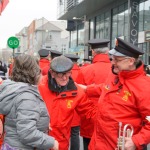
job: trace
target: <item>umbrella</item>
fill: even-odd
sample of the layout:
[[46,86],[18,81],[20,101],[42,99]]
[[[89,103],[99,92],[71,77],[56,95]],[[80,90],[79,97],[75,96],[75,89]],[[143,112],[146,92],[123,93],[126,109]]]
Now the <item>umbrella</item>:
[[9,2],[9,0],[0,0],[0,16],[1,14]]

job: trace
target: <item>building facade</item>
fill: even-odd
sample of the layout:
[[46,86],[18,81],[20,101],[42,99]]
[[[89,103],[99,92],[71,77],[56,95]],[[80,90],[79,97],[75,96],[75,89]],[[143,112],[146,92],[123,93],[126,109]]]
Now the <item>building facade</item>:
[[21,53],[26,53],[32,55],[37,55],[39,50],[42,48],[49,48],[53,50],[57,50],[63,53],[67,53],[69,48],[69,32],[65,30],[66,28],[66,21],[49,21],[43,17],[42,18],[33,20],[28,27],[24,27],[20,32],[16,34],[16,37],[19,39],[20,43],[19,47],[16,50],[16,52]]
[[[58,0],[58,19],[64,20],[68,20],[68,24],[69,29],[70,33],[70,51],[76,53],[81,54],[79,47],[82,47],[82,51],[81,57],[85,58],[89,57],[89,49],[86,45],[89,39],[96,38],[103,38],[110,39],[110,48],[113,48],[115,44],[115,37],[119,37],[134,44],[143,49],[145,53],[143,57],[144,64],[150,64],[150,0],[108,0],[110,1],[102,0]],[[72,24],[69,23],[72,22]]]

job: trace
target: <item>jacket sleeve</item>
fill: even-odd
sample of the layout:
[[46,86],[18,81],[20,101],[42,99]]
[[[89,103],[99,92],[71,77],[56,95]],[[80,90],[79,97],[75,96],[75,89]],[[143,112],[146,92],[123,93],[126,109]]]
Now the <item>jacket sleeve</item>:
[[101,93],[102,84],[97,85],[95,84],[90,84],[92,85],[88,85],[86,91],[86,95],[87,93],[88,97],[100,97]]
[[97,105],[96,105],[89,99],[88,98],[86,94],[82,88],[80,87],[78,87],[79,92],[81,96],[79,96],[78,104],[76,108],[77,113],[81,116],[83,117],[87,117],[85,118],[95,120],[97,109],[98,108]]
[[[20,141],[26,145],[28,145],[37,148],[49,149],[53,147],[54,145],[54,138],[42,132],[37,129],[36,125],[40,117],[41,109],[40,111],[39,103],[40,102],[35,99],[31,99],[25,98],[16,102],[16,114],[17,118],[16,123],[16,127],[17,131]],[[19,100],[21,98],[21,94],[19,99],[18,97]]]

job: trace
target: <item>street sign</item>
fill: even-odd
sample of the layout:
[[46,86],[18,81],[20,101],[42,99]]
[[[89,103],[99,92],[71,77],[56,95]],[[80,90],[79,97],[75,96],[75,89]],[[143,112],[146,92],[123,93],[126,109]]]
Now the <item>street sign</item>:
[[7,41],[7,45],[11,48],[15,49],[16,48],[19,46],[19,42],[18,38],[14,37],[10,37]]

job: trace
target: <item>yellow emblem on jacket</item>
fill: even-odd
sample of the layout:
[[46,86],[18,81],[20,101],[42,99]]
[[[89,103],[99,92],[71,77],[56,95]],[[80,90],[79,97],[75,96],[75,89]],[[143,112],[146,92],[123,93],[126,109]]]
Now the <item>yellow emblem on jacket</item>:
[[73,100],[66,100],[67,102],[67,108],[71,108],[72,107],[71,102],[72,104]]
[[121,98],[125,101],[127,101],[129,97],[130,95],[131,97],[131,93],[128,91],[124,91],[124,96]]

